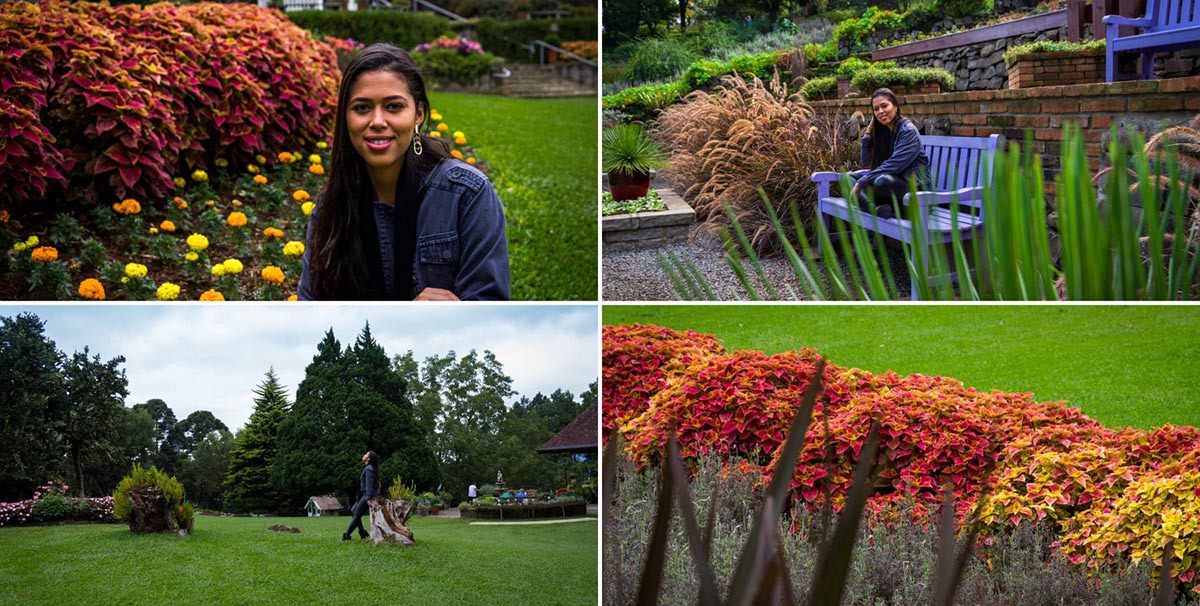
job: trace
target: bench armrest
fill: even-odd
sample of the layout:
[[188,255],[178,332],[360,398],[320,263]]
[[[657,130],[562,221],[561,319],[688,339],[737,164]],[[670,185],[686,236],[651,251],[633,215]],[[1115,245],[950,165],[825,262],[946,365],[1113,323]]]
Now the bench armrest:
[[838,181],[843,173],[828,171],[819,171],[821,172],[816,172],[811,175],[810,180],[815,183],[830,183]]
[[1141,28],[1145,28],[1152,25],[1152,21],[1147,18],[1132,18],[1119,15],[1105,15],[1101,21],[1106,27],[1121,26],[1132,26]]
[[[978,186],[974,187],[968,187],[948,192],[916,192],[918,204],[925,206],[945,204],[952,204],[956,199],[959,204],[972,206],[976,206],[983,200],[983,187]],[[910,198],[911,194],[905,197]]]

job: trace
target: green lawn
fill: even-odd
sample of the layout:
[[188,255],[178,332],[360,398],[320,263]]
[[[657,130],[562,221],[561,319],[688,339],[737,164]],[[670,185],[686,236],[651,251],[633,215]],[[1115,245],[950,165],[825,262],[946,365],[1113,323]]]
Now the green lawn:
[[1200,426],[1200,307],[1182,306],[895,306],[604,306],[604,324],[647,323],[714,334],[730,349],[755,349],[771,353],[814,346],[835,364],[878,372],[887,370],[953,377],[977,388],[1034,393],[1040,401],[1066,400],[1106,425],[1150,428],[1169,423]]
[[[215,605],[220,604],[286,605],[305,604],[490,605],[500,603],[582,606],[597,604],[597,522],[517,526],[469,526],[466,519],[413,518],[409,523],[419,546],[412,548],[339,540],[349,518],[223,518],[196,516],[196,532],[190,536],[132,536],[124,524],[88,524],[0,529],[0,604],[38,605],[113,604]],[[279,523],[299,527],[301,534],[269,532],[266,527]]]
[[597,218],[598,199],[597,106],[596,98],[544,99],[520,99],[508,97],[432,92],[430,104],[442,114],[451,130],[460,130],[491,167],[490,177],[506,207],[513,298],[521,300],[596,300],[598,295]]

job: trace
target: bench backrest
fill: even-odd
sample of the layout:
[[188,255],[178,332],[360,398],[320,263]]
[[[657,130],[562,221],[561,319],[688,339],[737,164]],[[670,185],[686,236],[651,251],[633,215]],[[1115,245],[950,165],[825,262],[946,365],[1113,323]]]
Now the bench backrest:
[[[950,191],[968,187],[986,186],[985,180],[992,172],[992,164],[1003,140],[1003,136],[994,134],[986,137],[921,136],[925,153],[929,159],[934,191]],[[985,167],[985,161],[990,163]]]
[[1148,30],[1160,31],[1173,29],[1186,26],[1200,24],[1200,12],[1197,8],[1195,0],[1148,0],[1146,17],[1151,21],[1152,25]]

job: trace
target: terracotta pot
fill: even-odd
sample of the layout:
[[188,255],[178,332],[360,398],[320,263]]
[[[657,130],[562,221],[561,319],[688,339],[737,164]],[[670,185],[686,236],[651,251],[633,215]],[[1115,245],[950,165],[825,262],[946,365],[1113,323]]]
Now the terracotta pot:
[[649,192],[650,178],[650,173],[630,173],[622,172],[612,172],[608,174],[611,193],[615,201],[633,200],[644,196]]

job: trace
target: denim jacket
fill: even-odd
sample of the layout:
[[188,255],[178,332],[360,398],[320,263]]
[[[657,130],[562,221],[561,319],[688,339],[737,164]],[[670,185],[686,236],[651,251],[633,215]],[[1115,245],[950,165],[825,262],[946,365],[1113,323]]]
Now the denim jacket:
[[[865,179],[873,178],[881,174],[890,174],[903,181],[914,175],[918,182],[918,189],[928,189],[931,184],[929,177],[929,159],[925,153],[918,129],[911,120],[901,117],[895,128],[892,155],[876,168],[856,175],[859,180],[865,183]],[[864,166],[868,163],[871,140],[869,131],[862,136],[861,161]]]
[[[446,159],[439,163],[425,178],[420,188],[424,194],[418,213],[411,285],[395,284],[393,245],[394,207],[380,203],[373,203],[386,293],[396,299],[399,287],[410,287],[412,299],[428,286],[448,290],[463,300],[507,300],[511,297],[504,210],[488,178],[473,166],[453,159]],[[304,301],[313,299],[308,274],[310,244],[304,249],[304,267],[299,286],[298,298]],[[311,243],[313,225],[320,206],[319,201],[312,211],[308,229],[308,238]]]

